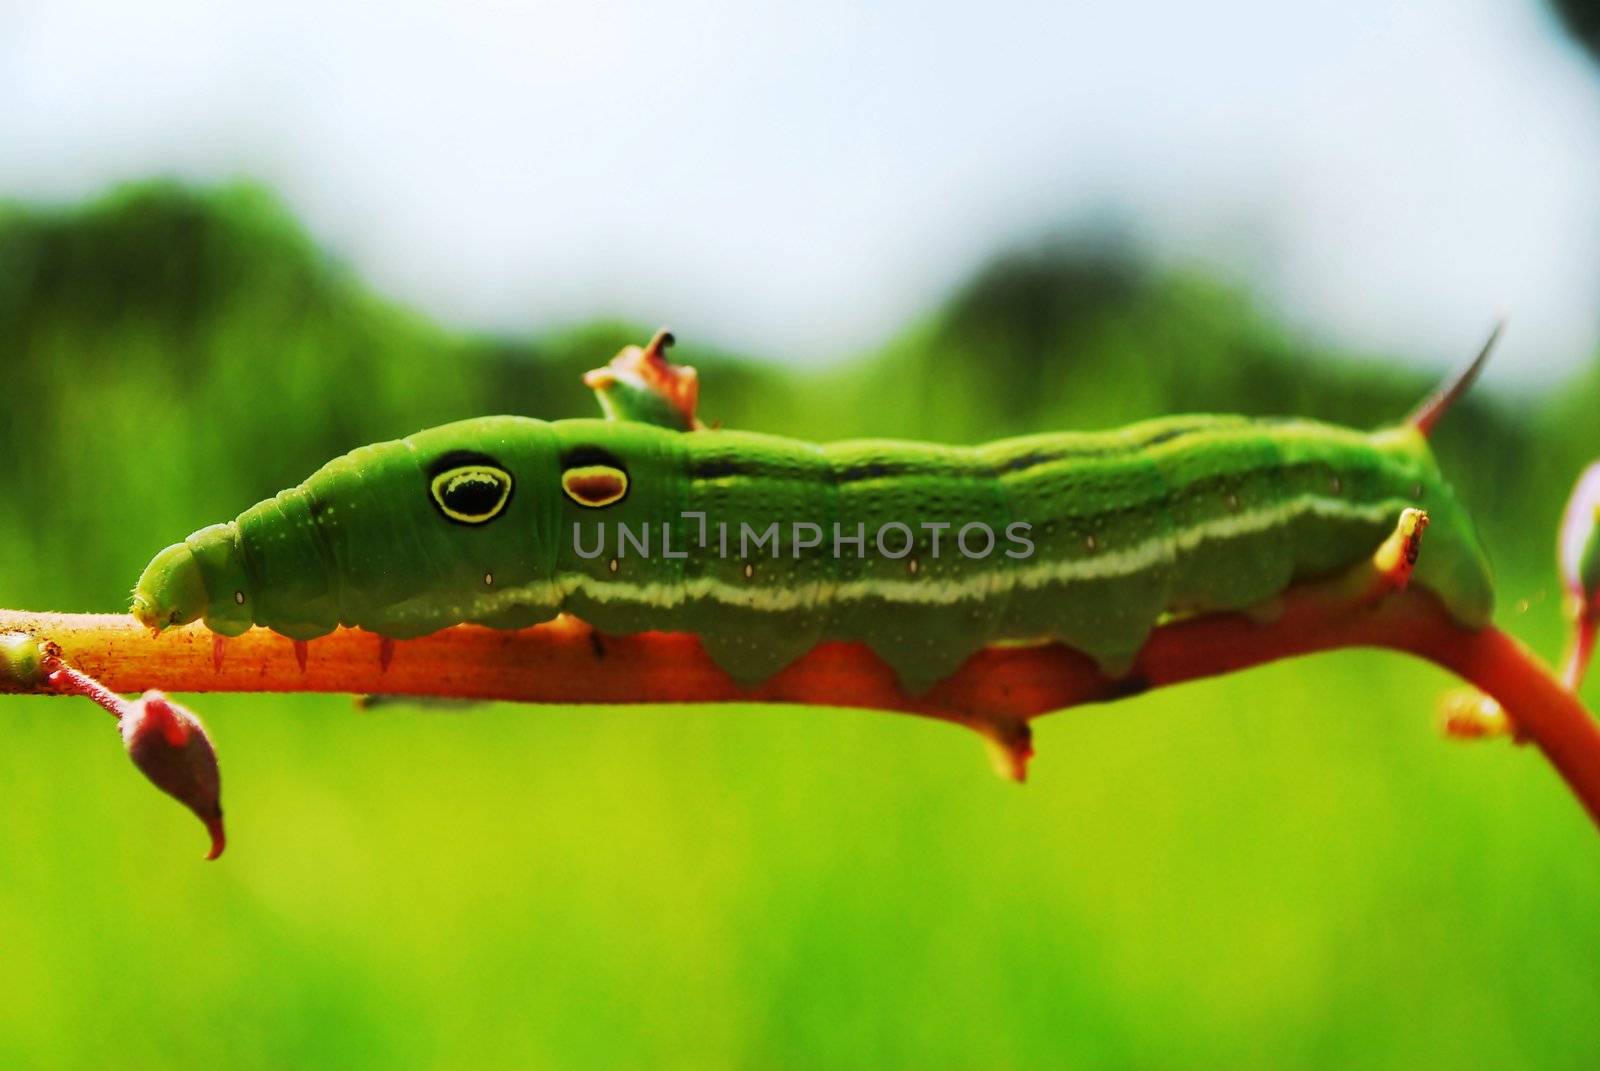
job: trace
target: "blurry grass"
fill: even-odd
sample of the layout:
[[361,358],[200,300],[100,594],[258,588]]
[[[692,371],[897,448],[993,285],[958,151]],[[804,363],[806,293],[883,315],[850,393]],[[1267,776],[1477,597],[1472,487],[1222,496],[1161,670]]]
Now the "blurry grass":
[[975,738],[915,719],[847,711],[718,708],[395,710],[362,715],[335,698],[196,697],[222,747],[233,847],[220,865],[200,865],[201,830],[124,768],[108,723],[85,705],[38,700],[9,704],[0,902],[10,923],[0,995],[0,1060],[27,1066],[753,1066],[1309,1066],[1589,1067],[1600,1046],[1599,872],[1592,828],[1536,754],[1501,743],[1459,747],[1438,740],[1431,712],[1444,675],[1396,656],[1352,651],[1044,719],[1033,783],[1019,790],[990,776]]
[[[1538,755],[1502,742],[1450,745],[1433,728],[1444,675],[1395,655],[1349,651],[1044,719],[1032,784],[999,783],[971,734],[914,718],[846,711],[727,708],[354,710],[338,697],[192,696],[220,745],[232,846],[219,864],[203,865],[200,827],[127,767],[108,719],[83,703],[6,698],[0,768],[0,1067],[1203,1067],[1594,1067],[1600,1054],[1600,857],[1593,829]],[[487,410],[555,417],[592,411],[576,375],[642,333],[610,322],[528,340],[461,339],[376,299],[317,253],[270,199],[247,187],[195,194],[160,184],[64,213],[0,211],[0,332],[7,389],[0,418],[0,605],[109,610],[156,547],[297,480],[334,452]],[[1318,359],[1222,287],[1056,246],[999,261],[872,361],[807,379],[684,347],[706,378],[706,412],[733,425],[826,438],[872,432],[960,441],[1200,408],[1301,413],[1372,426],[1406,411],[1428,377],[1381,363]],[[1496,404],[1475,396],[1440,439],[1443,464],[1481,521],[1501,568],[1501,619],[1551,657],[1561,643],[1548,549],[1567,482],[1600,447],[1591,413],[1600,365],[1558,399]]]

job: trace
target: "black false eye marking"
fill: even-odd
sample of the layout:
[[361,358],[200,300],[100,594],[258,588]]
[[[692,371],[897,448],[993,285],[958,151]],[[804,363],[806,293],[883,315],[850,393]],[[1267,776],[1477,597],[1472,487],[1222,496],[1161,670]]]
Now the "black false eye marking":
[[430,467],[429,491],[434,505],[447,519],[460,524],[477,525],[486,523],[502,513],[510,499],[514,484],[511,474],[494,459],[486,455],[464,451],[457,451],[443,456]]
[[629,475],[621,459],[611,452],[599,447],[581,446],[567,451],[561,458],[562,470],[561,481],[563,493],[576,504],[589,508],[603,508],[625,499],[630,489]]

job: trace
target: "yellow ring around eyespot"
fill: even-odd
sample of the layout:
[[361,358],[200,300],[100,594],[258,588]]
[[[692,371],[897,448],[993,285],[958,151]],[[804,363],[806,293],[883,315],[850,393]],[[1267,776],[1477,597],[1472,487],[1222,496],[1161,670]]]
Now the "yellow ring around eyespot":
[[579,505],[590,508],[604,508],[624,498],[628,492],[629,482],[627,474],[624,470],[608,465],[584,465],[566,469],[562,474],[562,488],[567,497]]
[[[493,519],[503,511],[509,499],[513,485],[511,475],[502,469],[482,464],[469,464],[450,469],[435,476],[430,484],[430,492],[437,507],[450,519],[465,524],[481,524]],[[467,512],[452,506],[448,500],[468,485],[490,483],[498,490],[492,504],[485,511]]]

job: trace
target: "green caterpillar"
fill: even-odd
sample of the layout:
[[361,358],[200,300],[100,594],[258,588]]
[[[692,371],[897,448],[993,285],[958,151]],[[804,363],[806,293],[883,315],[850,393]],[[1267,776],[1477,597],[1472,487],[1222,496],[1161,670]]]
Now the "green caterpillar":
[[1158,419],[1107,432],[1042,434],[971,447],[868,440],[820,445],[748,432],[674,429],[646,422],[492,416],[454,423],[360,449],[329,462],[301,484],[159,552],[136,585],[132,613],[152,630],[199,620],[225,636],[259,625],[303,641],[345,625],[403,639],[466,622],[513,630],[570,612],[602,632],[685,631],[698,634],[710,656],[742,684],[761,682],[824,640],[865,642],[916,692],[948,675],[985,644],[1058,640],[1091,656],[1111,675],[1125,672],[1153,627],[1169,615],[1245,609],[1267,603],[1294,582],[1338,573],[1372,553],[1407,506],[1427,509],[1432,526],[1413,582],[1433,592],[1460,623],[1480,627],[1492,611],[1491,571],[1468,518],[1431,457],[1426,433],[1483,366],[1494,337],[1476,361],[1401,425],[1369,434],[1307,420],[1198,415]]

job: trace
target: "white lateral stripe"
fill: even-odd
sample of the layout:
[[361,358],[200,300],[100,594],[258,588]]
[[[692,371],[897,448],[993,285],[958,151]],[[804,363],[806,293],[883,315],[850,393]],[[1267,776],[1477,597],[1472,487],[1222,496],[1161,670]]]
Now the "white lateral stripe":
[[846,582],[812,581],[792,587],[765,587],[704,576],[683,581],[637,583],[573,573],[558,578],[555,584],[540,583],[487,595],[478,603],[482,614],[518,605],[518,596],[535,596],[543,605],[553,593],[563,599],[580,591],[595,602],[641,604],[669,611],[690,602],[714,601],[723,605],[763,611],[780,612],[809,608],[825,601],[854,601],[872,597],[906,605],[935,606],[985,598],[1012,588],[1031,590],[1065,583],[1130,576],[1209,542],[1261,532],[1306,516],[1380,524],[1414,503],[1397,497],[1368,505],[1307,493],[1278,504],[1209,519],[1171,536],[1156,536],[1128,547],[1069,560],[1009,559],[997,553],[969,575],[936,582],[907,578],[864,578]]

